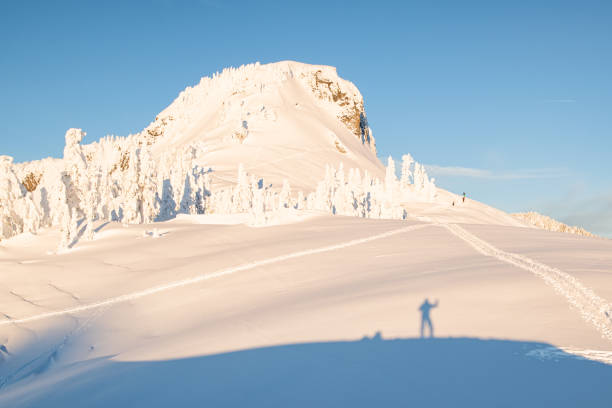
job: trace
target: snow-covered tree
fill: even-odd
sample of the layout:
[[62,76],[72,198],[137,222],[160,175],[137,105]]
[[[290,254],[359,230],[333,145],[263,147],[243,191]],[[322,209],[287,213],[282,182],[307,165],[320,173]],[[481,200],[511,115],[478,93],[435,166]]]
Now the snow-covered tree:
[[401,175],[400,184],[402,189],[407,189],[411,185],[412,181],[412,172],[411,167],[414,161],[414,160],[410,154],[406,154],[402,156],[402,162]]
[[130,224],[137,224],[142,222],[142,191],[139,183],[140,177],[140,167],[139,150],[135,149],[130,152],[129,159],[129,166],[123,180],[123,205],[124,211],[123,222]]
[[10,237],[19,234],[23,232],[23,214],[20,214],[19,208],[21,201],[25,194],[25,190],[23,186],[19,181],[13,169],[12,163],[13,159],[9,156],[0,156],[0,239]]
[[62,210],[63,212],[62,216],[61,233],[61,237],[59,247],[59,249],[67,249],[70,245],[74,237],[71,234],[71,213],[68,205],[65,201],[62,206]]
[[81,202],[85,202],[85,195],[89,187],[89,181],[87,177],[87,160],[80,144],[86,133],[79,129],[71,128],[65,133],[64,163],[65,169],[71,181],[69,190],[68,201],[69,208],[80,210]]
[[85,210],[85,220],[86,224],[85,231],[85,236],[87,240],[93,240],[94,236],[94,224],[96,213],[96,207],[95,203],[96,199],[96,190],[92,188],[88,191],[87,198],[87,202]]
[[98,220],[117,220],[129,223],[146,223],[173,217],[178,213],[195,214],[222,214],[249,213],[253,223],[262,224],[275,217],[274,212],[290,208],[316,210],[332,214],[376,218],[402,218],[406,216],[402,204],[411,201],[432,202],[437,194],[434,180],[429,178],[424,167],[407,154],[402,157],[401,179],[397,179],[394,161],[390,156],[383,180],[375,178],[358,168],[345,169],[341,162],[337,169],[327,164],[323,177],[313,191],[291,191],[288,179],[273,185],[246,173],[243,165],[239,166],[235,184],[202,164],[203,154],[207,147],[198,143],[157,153],[154,159],[150,146],[135,137],[107,137],[89,145],[80,145],[85,133],[78,128],[66,131],[64,157],[53,170],[53,166],[38,174],[40,182],[33,193],[27,193],[15,172],[10,158],[0,159],[0,239],[26,231],[36,232],[41,226],[60,225],[62,232],[62,246],[68,247],[77,240],[78,232],[75,227],[82,218],[85,238],[92,239],[94,222]]
[[183,192],[179,208],[179,212],[185,214],[197,214],[197,209],[196,205],[197,203],[197,192],[196,187],[195,178],[192,172],[187,172],[184,177],[184,181],[182,190]]
[[298,193],[297,200],[295,205],[295,209],[299,210],[303,210],[305,207],[305,200],[303,192],[300,190]]
[[385,189],[388,193],[394,191],[397,187],[397,179],[394,159],[390,155],[388,158],[388,163],[386,168],[385,179]]
[[257,225],[265,223],[265,199],[264,195],[265,191],[257,180],[252,176],[250,184],[250,188],[252,192],[252,206],[250,212],[251,219],[251,223]]
[[148,148],[141,149],[141,166],[139,176],[139,185],[142,190],[142,221],[145,223],[150,223],[155,220],[159,213],[160,202],[157,191],[158,191],[157,182],[157,172],[155,163]]
[[33,194],[29,191],[23,199],[22,198],[25,212],[23,220],[24,220],[24,231],[36,234],[41,224],[42,217],[39,211],[34,202],[33,198]]
[[248,176],[242,164],[239,164],[238,171],[237,184],[233,191],[232,200],[232,205],[233,207],[232,212],[243,212],[247,211],[251,208],[252,204],[252,193],[251,188],[249,184]]
[[284,179],[283,182],[282,188],[279,197],[279,201],[278,208],[281,209],[287,208],[291,207],[291,189],[289,183],[287,179]]

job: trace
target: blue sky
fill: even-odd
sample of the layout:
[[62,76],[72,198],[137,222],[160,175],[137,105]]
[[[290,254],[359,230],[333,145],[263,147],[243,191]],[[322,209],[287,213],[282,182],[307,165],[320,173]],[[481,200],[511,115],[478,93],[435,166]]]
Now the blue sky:
[[381,157],[409,152],[419,161],[429,165],[440,186],[509,211],[535,210],[612,237],[612,10],[612,1],[418,2],[248,1],[39,1],[0,1],[0,152],[21,161],[61,155],[65,130],[77,126],[88,132],[86,143],[108,134],[124,135],[140,131],[187,86],[225,67],[258,61],[265,63],[288,59],[336,66],[341,76],[354,82],[362,92]]

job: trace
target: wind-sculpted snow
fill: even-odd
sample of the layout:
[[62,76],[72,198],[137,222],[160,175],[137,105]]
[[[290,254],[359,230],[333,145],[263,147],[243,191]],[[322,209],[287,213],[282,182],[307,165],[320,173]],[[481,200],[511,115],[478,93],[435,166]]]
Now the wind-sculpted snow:
[[95,309],[133,300],[166,291],[190,285],[255,268],[264,266],[288,260],[337,250],[367,243],[373,241],[416,230],[429,226],[431,224],[418,224],[385,232],[375,235],[328,246],[300,251],[252,262],[210,273],[206,273],[190,278],[172,282],[150,288],[140,291],[115,297],[92,303],[61,310],[43,313],[31,316],[0,321],[0,326],[4,325],[25,323],[50,318],[67,315],[71,315],[76,313]]
[[484,241],[455,224],[441,224],[452,233],[473,247],[477,251],[486,256],[491,256],[530,272],[541,278],[558,293],[566,298],[570,305],[577,309],[584,320],[590,323],[608,340],[612,340],[612,306],[604,299],[600,297],[592,290],[586,287],[574,277],[558,269],[549,266],[524,256],[503,251]]

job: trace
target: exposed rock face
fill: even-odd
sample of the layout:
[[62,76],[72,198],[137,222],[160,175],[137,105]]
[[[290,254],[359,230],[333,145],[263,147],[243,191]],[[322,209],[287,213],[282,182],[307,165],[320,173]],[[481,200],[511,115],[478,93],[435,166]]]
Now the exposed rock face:
[[336,148],[340,153],[345,154],[348,152],[339,140],[335,140],[334,143]]
[[42,177],[41,173],[35,174],[37,173],[29,172],[25,177],[22,182],[23,185],[28,192],[31,192],[35,191]]
[[163,135],[167,127],[175,118],[171,115],[164,117],[157,116],[154,122],[151,123],[144,131],[146,143],[148,145],[152,145],[158,137]]
[[341,84],[338,80],[337,75],[331,75],[320,70],[310,73],[309,81],[313,92],[318,98],[332,102],[338,105],[340,108],[337,118],[344,123],[350,131],[364,143],[370,145],[372,150],[376,153],[375,143],[368,125],[364,107],[363,99],[359,92],[355,89],[347,89],[346,84]]

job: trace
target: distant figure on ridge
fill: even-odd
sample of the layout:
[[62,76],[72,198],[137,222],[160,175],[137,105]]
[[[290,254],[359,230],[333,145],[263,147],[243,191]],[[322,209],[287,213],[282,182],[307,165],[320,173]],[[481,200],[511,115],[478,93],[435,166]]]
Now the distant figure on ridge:
[[463,193],[462,202],[465,202],[466,197],[466,193],[464,191]]
[[422,338],[426,337],[425,336],[425,326],[428,325],[429,327],[430,337],[434,337],[434,332],[433,327],[430,316],[430,310],[438,306],[438,300],[435,301],[435,303],[429,303],[427,297],[422,304],[419,309],[421,312],[421,329],[420,333]]

